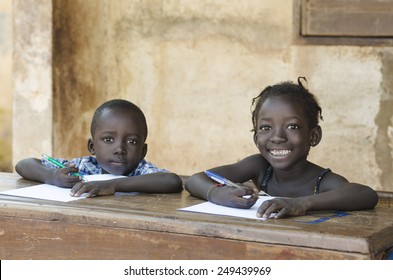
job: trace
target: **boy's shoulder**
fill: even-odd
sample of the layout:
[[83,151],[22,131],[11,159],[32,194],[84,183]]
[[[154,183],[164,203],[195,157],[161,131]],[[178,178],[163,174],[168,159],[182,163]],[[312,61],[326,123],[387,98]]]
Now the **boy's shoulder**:
[[97,160],[94,156],[85,156],[81,157],[70,159],[70,163],[73,163],[78,168],[80,173],[86,175],[91,175],[100,174],[102,173],[102,169]]
[[144,159],[142,159],[139,163],[137,167],[128,175],[129,177],[134,176],[149,174],[160,172],[169,172],[168,170],[161,168],[158,167],[152,163],[147,161]]
[[86,165],[91,165],[98,166],[98,162],[96,158],[93,156],[84,156],[80,157],[74,158],[69,161],[70,163],[74,163],[76,166],[80,167]]

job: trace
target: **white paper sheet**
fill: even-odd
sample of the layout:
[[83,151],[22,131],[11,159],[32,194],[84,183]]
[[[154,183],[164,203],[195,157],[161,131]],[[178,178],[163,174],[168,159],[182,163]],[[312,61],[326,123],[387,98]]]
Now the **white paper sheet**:
[[[82,199],[86,197],[86,195],[82,195],[81,197],[72,197],[70,194],[70,188],[62,188],[54,185],[46,184],[42,184],[33,186],[15,189],[0,192],[0,194],[15,196],[34,198],[41,199],[57,201],[66,202]],[[98,181],[109,180],[123,177],[125,176],[120,176],[109,174],[101,174],[97,175],[85,175],[84,178],[88,181]]]
[[[192,206],[178,209],[178,210],[183,211],[196,212],[210,214],[218,215],[231,216],[246,218],[253,219],[263,219],[256,216],[257,210],[262,203],[267,200],[275,198],[273,197],[261,196],[258,200],[252,207],[248,209],[244,209],[228,207],[215,204],[210,202],[206,202]],[[272,213],[269,218],[273,218],[277,213]]]
[[58,201],[65,202],[76,200],[84,198],[85,197],[72,197],[70,194],[70,188],[63,188],[48,184],[41,184],[34,186],[21,188],[17,189],[9,190],[2,192],[0,194],[15,196],[34,198],[41,199]]

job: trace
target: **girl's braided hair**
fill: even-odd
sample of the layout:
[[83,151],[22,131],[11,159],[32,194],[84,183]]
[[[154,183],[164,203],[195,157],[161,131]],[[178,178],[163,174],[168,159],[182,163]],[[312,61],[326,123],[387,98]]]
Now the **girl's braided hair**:
[[311,129],[317,126],[319,122],[319,119],[323,120],[322,114],[322,110],[316,98],[307,88],[303,86],[302,80],[307,83],[306,77],[299,77],[296,84],[290,81],[283,82],[276,84],[272,86],[268,86],[256,97],[252,99],[252,103],[251,107],[253,128],[252,130],[255,134],[257,130],[257,119],[259,111],[261,107],[265,100],[271,97],[282,96],[288,97],[292,102],[297,102],[303,106],[305,114],[308,118],[308,122]]

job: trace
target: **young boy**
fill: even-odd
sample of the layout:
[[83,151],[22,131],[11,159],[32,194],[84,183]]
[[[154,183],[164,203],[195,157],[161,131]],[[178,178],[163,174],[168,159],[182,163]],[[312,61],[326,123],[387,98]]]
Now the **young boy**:
[[[91,124],[91,136],[88,140],[87,146],[91,156],[76,158],[69,161],[62,159],[55,159],[66,167],[60,168],[45,159],[40,160],[35,158],[23,159],[15,165],[16,172],[26,179],[70,188],[72,196],[79,196],[84,193],[89,197],[100,195],[110,195],[116,192],[131,192],[164,193],[178,192],[182,190],[182,181],[177,175],[155,166],[144,159],[147,153],[147,146],[146,141],[148,130],[144,114],[136,105],[128,101],[120,99],[115,99],[104,103],[95,111]],[[122,175],[127,177],[103,181],[96,181],[84,182],[81,177],[71,175],[76,172],[82,175],[107,174]]]

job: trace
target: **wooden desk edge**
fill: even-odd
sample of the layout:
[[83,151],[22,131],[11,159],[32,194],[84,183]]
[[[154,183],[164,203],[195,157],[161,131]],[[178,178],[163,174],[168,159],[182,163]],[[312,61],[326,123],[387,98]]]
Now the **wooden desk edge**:
[[[312,248],[317,248],[330,250],[334,250],[338,247],[343,250],[349,252],[357,252],[363,254],[370,254],[374,252],[387,249],[385,245],[381,244],[378,246],[371,248],[368,242],[363,238],[353,238],[351,243],[347,242],[348,236],[336,236],[332,237],[335,241],[335,246],[329,246],[323,242],[324,237],[313,233],[312,232],[305,242],[304,232],[296,232],[296,229],[291,233],[290,240],[288,240],[288,231],[283,232],[280,237],[280,231],[276,230],[272,233],[269,227],[255,229],[248,227],[237,226],[237,229],[219,223],[206,221],[200,222],[196,225],[194,221],[185,220],[175,216],[171,218],[165,217],[165,219],[152,215],[143,214],[136,212],[123,213],[118,211],[101,211],[93,212],[88,208],[84,209],[82,208],[72,209],[73,206],[45,205],[48,211],[43,211],[40,203],[15,203],[0,198],[0,202],[3,216],[12,217],[16,217],[24,219],[31,219],[32,215],[30,209],[34,208],[35,213],[41,213],[41,219],[48,220],[77,223],[88,223],[93,225],[122,228],[168,232],[179,234],[193,235],[197,234],[201,236],[222,238],[227,239],[237,239],[241,231],[243,241],[254,242],[260,242],[273,245],[276,244],[290,246],[302,246]],[[263,240],[254,237],[263,235]],[[385,193],[382,195],[390,197],[390,193]],[[24,180],[24,183],[35,183]],[[16,174],[12,174],[11,177],[15,178]],[[84,213],[85,211],[87,215],[80,215]],[[68,215],[63,215],[65,211]]]

